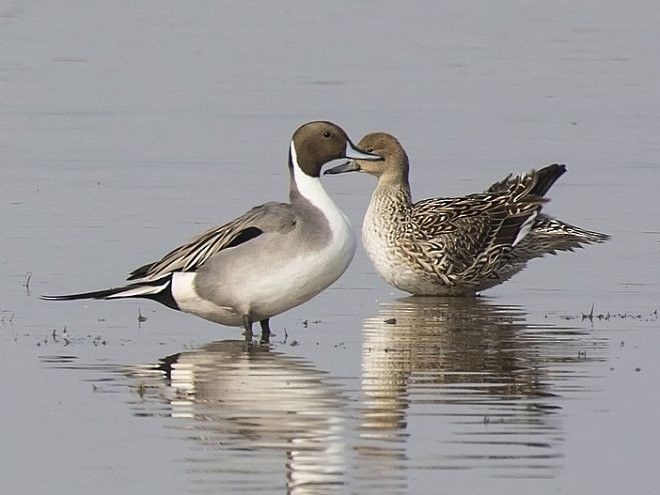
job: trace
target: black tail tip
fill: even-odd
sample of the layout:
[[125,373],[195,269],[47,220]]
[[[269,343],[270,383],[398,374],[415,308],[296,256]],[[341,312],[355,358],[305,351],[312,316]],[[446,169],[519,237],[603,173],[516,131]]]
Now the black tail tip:
[[39,296],[40,301],[41,300],[48,301],[62,301],[80,299],[83,297],[76,297],[76,295],[51,295],[43,294]]

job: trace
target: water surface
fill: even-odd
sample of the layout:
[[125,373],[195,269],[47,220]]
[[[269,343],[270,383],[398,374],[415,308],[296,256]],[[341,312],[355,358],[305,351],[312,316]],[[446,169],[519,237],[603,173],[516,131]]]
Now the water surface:
[[[660,335],[658,331],[660,230],[654,217],[660,174],[659,6],[651,2],[580,4],[573,2],[416,2],[308,3],[194,2],[88,3],[70,0],[56,3],[6,2],[0,7],[0,351],[4,404],[0,435],[0,480],[7,493],[484,493],[654,493],[660,483],[657,421]],[[145,301],[45,303],[37,295],[118,285],[130,270],[156,258],[205,228],[227,221],[254,205],[287,197],[286,152],[292,131],[306,120],[333,119],[356,141],[365,133],[385,129],[400,138],[412,160],[411,180],[415,198],[476,192],[513,171],[564,161],[569,171],[551,190],[547,212],[577,225],[612,234],[610,243],[536,261],[506,284],[470,301],[409,298],[380,281],[360,248],[348,272],[330,289],[303,306],[272,319],[275,336],[270,347],[244,344],[237,329],[223,328]],[[357,175],[323,178],[328,189],[358,230],[374,180]]]

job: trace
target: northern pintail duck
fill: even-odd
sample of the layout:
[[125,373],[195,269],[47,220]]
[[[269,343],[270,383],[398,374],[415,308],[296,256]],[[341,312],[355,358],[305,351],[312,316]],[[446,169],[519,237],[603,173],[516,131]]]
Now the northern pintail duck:
[[365,248],[378,273],[390,284],[397,288],[415,295],[466,296],[502,283],[524,268],[528,260],[558,251],[570,251],[584,244],[602,242],[608,239],[607,235],[589,231],[562,222],[540,213],[547,191],[566,170],[565,166],[556,164],[515,176],[510,175],[484,192],[456,198],[432,198],[413,203],[409,183],[409,159],[396,138],[386,133],[379,132],[366,135],[358,144],[360,148],[383,157],[383,162],[350,161],[327,170],[329,174],[359,171],[378,177],[378,181],[363,222],[362,237]]
[[269,319],[310,299],[335,282],[347,268],[353,257],[356,244],[355,235],[345,215],[340,211],[321,184],[320,173],[323,166],[333,160],[345,158],[360,159],[362,164],[369,160],[380,160],[379,156],[360,152],[341,128],[330,122],[318,121],[304,124],[293,133],[289,151],[289,166],[290,176],[289,203],[270,202],[253,208],[241,216],[221,226],[210,229],[169,253],[160,260],[137,268],[129,276],[130,284],[110,289],[75,294],[41,296],[47,300],[145,298],[157,301],[165,305],[224,325],[244,327],[246,339],[252,339],[252,322],[259,322],[262,330],[261,341],[267,343],[270,332]]

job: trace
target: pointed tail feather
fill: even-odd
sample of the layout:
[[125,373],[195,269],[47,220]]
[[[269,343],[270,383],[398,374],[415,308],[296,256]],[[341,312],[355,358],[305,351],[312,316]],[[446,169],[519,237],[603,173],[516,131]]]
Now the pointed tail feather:
[[[530,172],[535,174],[536,178],[536,183],[529,193],[541,197],[545,195],[558,178],[566,172],[566,166],[562,164],[552,164],[541,169],[535,172]],[[510,174],[502,180],[491,185],[486,191],[490,193],[506,192],[509,188],[518,178],[512,174]]]
[[559,251],[571,251],[580,248],[587,244],[602,243],[610,239],[609,235],[580,228],[542,214],[537,217],[531,232],[516,246],[515,255],[518,261],[523,262],[548,254],[555,254]]
[[544,196],[557,179],[566,172],[566,165],[552,164],[537,171],[533,171],[514,177],[509,175],[502,181],[491,186],[487,191],[499,194],[507,193],[513,196],[511,205],[513,209],[509,212],[509,216],[503,221],[495,238],[495,244],[508,244],[515,247],[537,228],[536,220],[543,204],[548,201]]
[[573,242],[575,247],[579,247],[579,244],[601,243],[610,239],[609,235],[581,228],[551,217],[544,215],[540,215],[535,224],[533,230],[535,235],[541,239],[554,238],[559,242],[560,238],[567,242]]
[[140,282],[124,286],[89,292],[60,295],[41,295],[40,299],[50,301],[67,301],[85,299],[104,299],[145,298],[152,299],[174,309],[179,309],[177,304],[172,295],[171,290],[171,275],[167,275],[169,276],[153,281]]
[[537,182],[530,194],[541,196],[544,196],[561,175],[563,175],[566,171],[566,166],[562,164],[552,164],[537,171]]

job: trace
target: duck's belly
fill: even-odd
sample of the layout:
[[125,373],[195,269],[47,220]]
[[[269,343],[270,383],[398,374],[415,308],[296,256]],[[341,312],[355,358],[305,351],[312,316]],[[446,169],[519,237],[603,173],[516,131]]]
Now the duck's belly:
[[297,255],[287,259],[281,257],[273,259],[266,257],[239,264],[225,263],[231,260],[222,260],[221,266],[210,270],[214,278],[207,273],[177,273],[173,291],[174,296],[180,309],[217,323],[230,326],[242,326],[243,316],[248,314],[254,322],[266,319],[298,306],[321,292],[338,279],[348,266],[353,256],[355,244],[354,240],[340,249],[331,247],[319,252]]
[[256,320],[260,320],[276,315],[293,308],[311,299],[335,282],[344,272],[352,259],[354,251],[341,254],[313,255],[299,257],[273,271],[271,266],[266,277],[256,277],[251,284],[246,284],[246,288],[241,297],[247,302],[249,314]]

